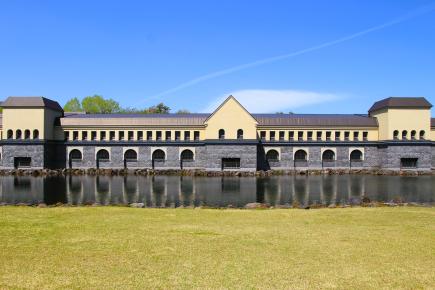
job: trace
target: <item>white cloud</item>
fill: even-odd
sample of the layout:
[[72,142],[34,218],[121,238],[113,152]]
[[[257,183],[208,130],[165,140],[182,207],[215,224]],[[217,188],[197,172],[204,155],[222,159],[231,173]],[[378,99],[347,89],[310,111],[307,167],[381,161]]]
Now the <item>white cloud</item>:
[[284,112],[286,113],[294,109],[305,106],[324,103],[337,100],[341,98],[339,95],[334,94],[313,92],[309,91],[291,90],[264,90],[253,89],[249,90],[241,90],[232,92],[213,101],[202,111],[207,112],[213,112],[229,95],[233,95],[250,113],[267,113]]

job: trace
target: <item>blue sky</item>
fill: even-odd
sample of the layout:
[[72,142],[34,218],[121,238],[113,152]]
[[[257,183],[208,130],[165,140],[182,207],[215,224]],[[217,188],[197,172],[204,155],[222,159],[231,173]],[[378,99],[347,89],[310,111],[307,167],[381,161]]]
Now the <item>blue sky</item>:
[[[115,99],[124,106],[143,107],[162,101],[175,110],[184,108],[196,112],[209,111],[227,95],[232,94],[252,112],[343,113],[365,113],[374,101],[390,96],[424,96],[435,105],[435,3],[428,1],[367,1],[352,0],[306,1],[243,1],[239,0],[181,1],[11,1],[1,0],[0,8],[0,97],[41,95],[58,100],[62,105],[70,98],[98,94]],[[261,60],[289,54],[318,46],[396,20],[395,23],[345,41],[289,57],[262,63]],[[240,65],[253,64],[242,68],[237,70]]]

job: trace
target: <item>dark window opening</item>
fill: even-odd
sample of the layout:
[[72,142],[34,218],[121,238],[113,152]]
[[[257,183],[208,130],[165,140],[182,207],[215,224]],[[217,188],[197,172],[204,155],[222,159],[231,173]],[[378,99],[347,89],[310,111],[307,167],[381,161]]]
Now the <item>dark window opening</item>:
[[109,161],[110,157],[109,153],[108,151],[104,149],[100,149],[97,153],[97,160],[100,161]]
[[271,161],[274,162],[279,161],[279,154],[277,150],[272,149],[267,152],[266,157],[267,161]]
[[270,141],[275,141],[275,131],[270,131]]
[[326,134],[326,140],[329,141],[331,140],[331,133],[332,135],[331,131],[327,131]]
[[128,140],[132,141],[133,139],[134,141],[134,132],[132,131],[128,131]]
[[417,168],[417,164],[418,158],[401,158],[401,168]]
[[285,132],[283,131],[279,131],[279,139],[280,141],[284,141],[285,136]]
[[419,138],[422,140],[426,139],[425,138],[425,131],[423,130],[422,129],[419,133]]
[[116,136],[115,131],[111,131],[109,132],[110,136],[110,140],[113,140],[111,141],[115,140],[116,137],[114,136]]
[[341,132],[337,131],[335,133],[335,141],[340,141],[340,133]]
[[179,131],[175,131],[175,140],[179,141],[181,138],[181,132]]
[[160,131],[156,131],[156,140],[160,140],[158,141],[162,140],[162,132]]
[[171,135],[171,131],[166,131],[165,134],[165,140],[170,141],[171,141],[172,136]]
[[238,129],[237,132],[237,139],[241,140],[242,138],[243,140],[243,130],[242,129]]
[[69,155],[69,159],[72,161],[81,161],[82,159],[82,155],[81,151],[78,150],[78,149],[75,149],[71,150],[71,151]]
[[308,131],[307,134],[307,139],[308,141],[312,141],[313,132],[312,131]]
[[21,139],[22,137],[22,131],[20,130],[16,130],[16,139]]
[[184,140],[186,141],[190,141],[190,131],[185,131],[184,134]]
[[194,159],[194,155],[192,151],[188,149],[184,150],[183,150],[181,154],[180,159],[183,161],[193,161]]
[[409,133],[405,130],[403,131],[402,132],[402,139],[405,140],[407,139],[407,134]]
[[350,155],[350,160],[353,161],[362,161],[362,152],[359,150],[353,150]]
[[141,140],[139,141],[143,140],[143,131],[138,131],[137,134],[137,140]]
[[223,140],[224,138],[225,140],[225,130],[224,129],[220,129],[218,132],[218,135],[219,139]]
[[14,167],[17,168],[27,168],[31,167],[31,157],[14,157]]
[[97,139],[97,132],[95,131],[91,131],[91,140],[94,141]]
[[194,139],[195,141],[199,141],[200,137],[200,132],[198,131],[194,131]]
[[152,131],[147,131],[146,135],[146,139],[147,141],[151,141],[152,139]]
[[25,130],[24,135],[24,139],[26,139],[26,140],[30,139],[30,130]]
[[359,132],[353,132],[353,138],[354,142],[355,140],[359,140]]
[[137,152],[135,150],[129,149],[125,151],[124,156],[124,160],[127,161],[137,161]]
[[368,139],[368,132],[364,131],[363,134],[363,141],[367,141]]
[[33,129],[33,139],[39,139],[39,130],[35,129],[34,131]]
[[64,132],[64,136],[65,140],[69,140],[70,136],[69,131],[65,131],[67,132]]
[[160,149],[158,149],[154,151],[152,155],[152,160],[155,161],[153,160],[160,161],[164,161],[165,159],[165,155],[166,155],[164,151]]
[[87,140],[87,131],[83,131],[82,134],[82,140]]
[[7,133],[7,139],[12,139],[13,137],[13,131],[12,130],[8,130]]
[[307,155],[306,151],[302,150],[298,150],[295,153],[295,157],[293,158],[297,161],[306,161],[307,159]]
[[413,130],[411,132],[411,140],[416,140],[416,132],[417,131]]
[[264,131],[260,131],[260,139],[263,141],[265,141],[266,137],[266,132]]
[[298,134],[298,141],[302,141],[303,139],[303,131],[299,131]]
[[79,135],[78,131],[73,131],[73,138],[74,142],[76,140],[78,140],[78,135]]
[[124,138],[124,131],[119,131],[118,140],[124,140],[125,136]]
[[345,141],[349,141],[350,133],[351,132],[347,131],[344,133],[344,137]]
[[289,140],[292,141],[294,140],[294,131],[289,131]]
[[325,150],[322,155],[322,160],[325,161],[334,161],[335,157],[335,153],[331,150]]
[[394,140],[398,140],[399,136],[399,131],[398,130],[394,130],[393,134],[393,138]]
[[239,169],[240,167],[240,158],[222,158],[222,169]]
[[100,134],[100,140],[106,140],[106,131],[101,131]]
[[322,139],[322,132],[321,131],[317,131],[317,141],[321,141]]

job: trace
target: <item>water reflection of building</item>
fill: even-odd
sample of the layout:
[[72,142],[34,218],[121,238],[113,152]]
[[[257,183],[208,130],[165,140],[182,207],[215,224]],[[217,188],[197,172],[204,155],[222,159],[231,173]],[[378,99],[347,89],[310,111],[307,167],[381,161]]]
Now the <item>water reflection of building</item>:
[[110,204],[111,198],[111,179],[107,176],[97,176],[95,182],[95,201],[97,204],[106,205]]
[[164,177],[166,176],[154,176],[150,179],[153,181],[150,183],[151,187],[151,206],[154,207],[164,207],[166,206],[167,194],[167,178]]
[[124,202],[128,204],[135,203],[139,202],[139,191],[138,178],[135,176],[124,176],[123,181],[123,194]]
[[194,178],[190,176],[181,176],[179,180],[179,204],[185,207],[191,206],[195,206],[196,190],[195,181],[194,183]]
[[81,176],[68,176],[67,179],[67,190],[66,188],[67,198],[68,204],[73,205],[82,205],[83,203],[84,194],[83,185],[83,180]]

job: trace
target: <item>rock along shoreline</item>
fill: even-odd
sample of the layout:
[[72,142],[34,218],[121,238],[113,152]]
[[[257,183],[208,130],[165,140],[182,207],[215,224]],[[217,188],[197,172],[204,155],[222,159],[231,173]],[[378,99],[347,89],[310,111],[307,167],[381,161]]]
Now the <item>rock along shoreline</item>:
[[435,170],[427,170],[423,171],[415,170],[397,170],[375,169],[318,169],[296,170],[280,170],[258,171],[215,171],[170,169],[164,170],[142,169],[99,169],[92,168],[88,169],[16,169],[0,170],[0,176],[52,176],[78,176],[82,175],[99,176],[123,176],[127,175],[148,176],[162,175],[171,176],[187,176],[210,177],[228,176],[241,177],[257,177],[278,176],[289,175],[287,176],[298,175],[343,175],[347,174],[364,175],[382,175],[405,176],[431,176],[435,175]]

